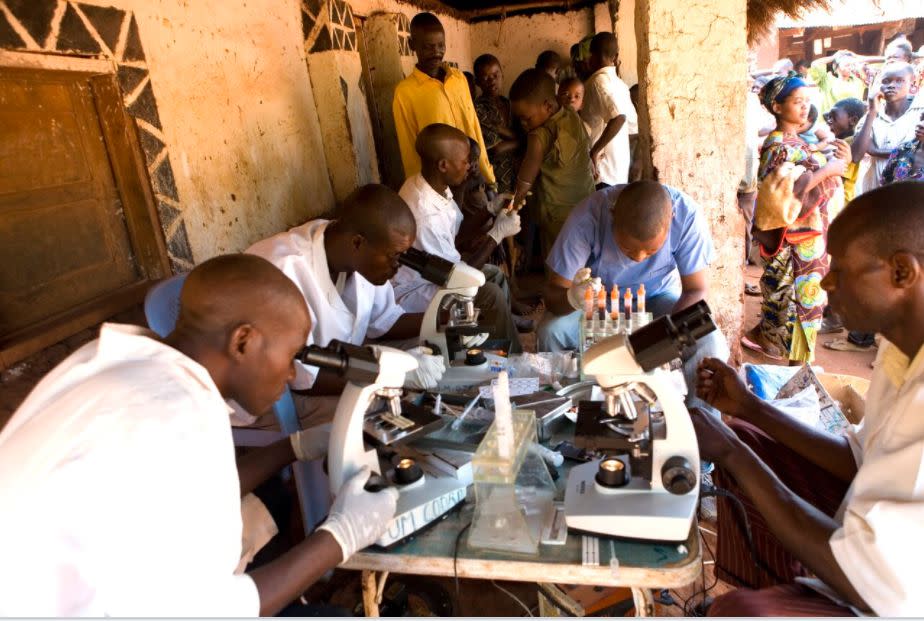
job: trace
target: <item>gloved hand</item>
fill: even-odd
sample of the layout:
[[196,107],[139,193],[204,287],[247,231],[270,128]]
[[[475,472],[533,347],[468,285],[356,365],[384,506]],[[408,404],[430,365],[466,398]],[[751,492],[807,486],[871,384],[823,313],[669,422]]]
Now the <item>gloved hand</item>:
[[489,333],[486,332],[472,335],[465,335],[461,336],[460,341],[463,346],[467,348],[473,348],[481,345],[489,338]]
[[488,234],[499,245],[506,238],[517,234],[521,229],[520,216],[517,211],[511,211],[501,210],[495,217],[493,225]]
[[398,492],[393,486],[374,493],[363,490],[371,472],[369,466],[364,466],[356,475],[344,483],[336,497],[327,519],[318,529],[327,531],[335,538],[342,551],[344,561],[356,552],[374,543],[386,530],[389,523],[395,514]]
[[419,346],[406,351],[418,360],[418,368],[407,373],[405,380],[405,387],[420,390],[430,390],[436,388],[439,381],[445,372],[445,364],[442,356],[432,355],[432,350],[425,347]]
[[591,278],[591,269],[587,267],[583,267],[577,272],[572,280],[572,284],[567,293],[567,298],[571,306],[576,310],[581,310],[583,307],[585,292],[588,287],[592,288],[595,295],[602,287],[601,279],[599,277]]
[[327,454],[331,428],[331,424],[324,424],[294,433],[289,436],[296,458],[301,461],[309,461],[323,457]]
[[507,208],[514,197],[512,193],[505,192],[497,195],[490,199],[487,205],[487,209],[492,215],[496,215],[503,210]]

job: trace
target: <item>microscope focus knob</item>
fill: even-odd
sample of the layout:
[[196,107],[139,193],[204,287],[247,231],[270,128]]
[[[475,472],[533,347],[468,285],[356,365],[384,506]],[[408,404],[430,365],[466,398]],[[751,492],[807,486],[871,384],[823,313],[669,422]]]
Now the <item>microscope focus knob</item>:
[[661,469],[662,484],[666,490],[673,494],[681,495],[689,493],[695,488],[697,480],[697,475],[694,471],[690,463],[685,457],[679,456],[673,456],[665,461]]

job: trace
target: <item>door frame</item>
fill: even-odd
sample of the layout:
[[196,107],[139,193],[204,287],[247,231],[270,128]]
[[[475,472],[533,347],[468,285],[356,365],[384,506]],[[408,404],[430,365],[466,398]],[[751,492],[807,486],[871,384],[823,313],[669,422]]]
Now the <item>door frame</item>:
[[4,369],[24,358],[104,320],[121,311],[141,303],[150,285],[171,274],[165,238],[161,227],[151,184],[134,121],[126,112],[118,84],[115,63],[107,60],[0,50],[0,68],[66,72],[85,76],[92,95],[113,177],[121,200],[131,247],[141,280],[96,297],[68,310],[61,312],[0,338],[0,369]]

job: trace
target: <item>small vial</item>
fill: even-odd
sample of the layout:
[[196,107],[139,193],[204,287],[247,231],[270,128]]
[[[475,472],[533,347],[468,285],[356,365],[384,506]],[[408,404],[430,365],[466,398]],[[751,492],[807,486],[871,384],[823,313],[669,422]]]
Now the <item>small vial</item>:
[[619,312],[619,289],[616,283],[614,283],[610,295],[610,317],[613,323],[618,322]]
[[624,311],[627,322],[631,320],[632,308],[632,293],[631,288],[627,287],[624,294]]
[[640,284],[637,293],[637,312],[641,314],[646,313],[646,303],[645,299],[646,293],[645,289],[644,284]]

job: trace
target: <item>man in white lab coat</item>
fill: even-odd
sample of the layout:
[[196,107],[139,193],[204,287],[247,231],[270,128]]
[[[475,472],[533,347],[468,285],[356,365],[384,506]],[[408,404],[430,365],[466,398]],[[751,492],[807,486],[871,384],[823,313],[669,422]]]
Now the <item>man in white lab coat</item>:
[[[458,129],[444,124],[434,123],[424,128],[417,136],[416,147],[422,163],[422,171],[406,179],[399,193],[411,210],[417,226],[417,235],[413,247],[455,263],[463,258],[455,245],[463,219],[463,214],[454,199],[450,188],[463,183],[469,174],[471,149],[468,137]],[[480,264],[473,262],[472,267],[485,271],[486,283],[477,292],[473,303],[480,311],[479,322],[489,333],[492,338],[510,340],[511,353],[521,353],[522,349],[516,325],[511,312],[509,293],[503,273],[496,269],[482,269],[491,249],[520,231],[520,218],[516,211],[498,210],[490,230],[485,235],[486,246],[480,244],[479,259]],[[409,312],[424,312],[437,292],[437,286],[425,280],[420,274],[403,265],[392,280],[397,302]]]
[[[354,191],[336,211],[334,220],[317,219],[254,244],[245,252],[264,257],[285,273],[300,290],[308,305],[313,325],[306,344],[327,345],[333,338],[358,345],[369,339],[409,340],[419,335],[423,313],[407,313],[396,302],[390,279],[398,271],[398,256],[411,247],[416,237],[416,226],[413,214],[398,194],[384,185],[369,184]],[[344,387],[344,381],[329,372],[297,363],[297,375],[292,387],[315,397],[339,395]],[[445,370],[442,357],[431,355],[420,347],[409,351],[418,359],[419,369],[408,374],[406,385],[413,388],[434,388]],[[301,417],[314,424],[325,422],[332,416],[336,399],[295,399]]]
[[397,494],[392,488],[374,494],[363,489],[370,474],[367,468],[343,486],[324,524],[287,553],[246,575],[237,571],[242,546],[241,497],[295,459],[314,459],[326,450],[326,435],[307,430],[249,453],[236,464],[227,401],[232,399],[251,412],[267,411],[295,374],[293,356],[304,345],[311,323],[303,297],[285,276],[264,259],[246,255],[230,255],[208,260],[190,273],[182,289],[180,313],[175,330],[164,339],[139,326],[104,324],[98,338],[72,354],[37,385],[0,434],[0,546],[5,560],[0,566],[0,616],[220,617],[273,615],[298,597],[321,575],[378,538],[394,514]]

